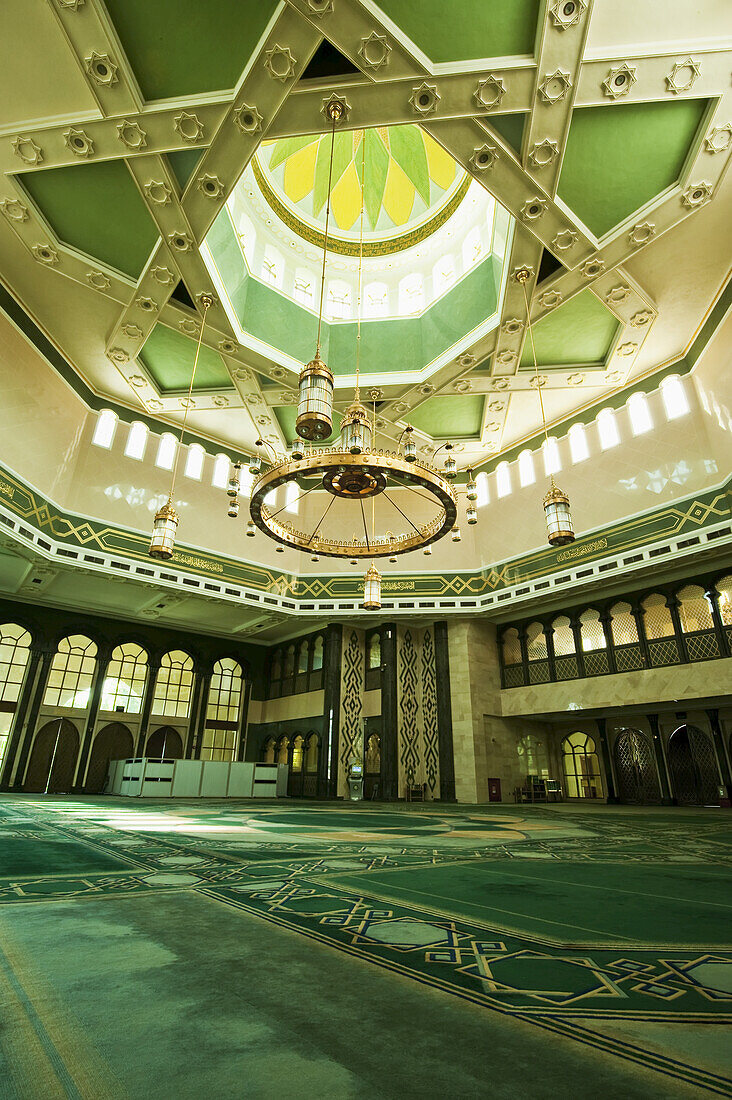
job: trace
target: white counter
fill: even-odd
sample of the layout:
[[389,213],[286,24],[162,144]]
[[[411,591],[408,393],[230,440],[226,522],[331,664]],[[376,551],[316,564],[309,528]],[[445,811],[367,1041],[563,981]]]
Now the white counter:
[[212,798],[272,798],[283,797],[287,794],[288,765],[280,764],[139,758],[110,761],[105,793],[135,797]]

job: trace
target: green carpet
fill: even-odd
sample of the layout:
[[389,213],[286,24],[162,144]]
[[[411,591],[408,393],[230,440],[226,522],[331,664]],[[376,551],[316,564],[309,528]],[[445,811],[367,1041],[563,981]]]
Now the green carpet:
[[624,1098],[729,1095],[732,1088],[729,1029],[732,988],[728,823],[726,812],[595,807],[362,807],[302,803],[168,802],[5,795],[0,801],[0,1100],[139,1098],[369,1098],[618,1096]]

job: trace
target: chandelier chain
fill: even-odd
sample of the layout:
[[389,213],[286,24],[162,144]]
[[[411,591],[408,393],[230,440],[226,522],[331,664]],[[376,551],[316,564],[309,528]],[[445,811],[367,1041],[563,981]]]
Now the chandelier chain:
[[326,271],[331,195],[332,171],[334,155],[334,142],[337,117],[334,113],[332,118],[331,141],[328,179],[326,213],[322,268],[317,341],[316,359],[320,357],[321,334],[325,278]]
[[192,393],[201,348],[204,329],[208,310],[211,304],[211,300],[207,295],[202,298],[203,314],[193,366],[185,404],[184,415],[173,464],[169,497],[171,504],[173,498],[180,456],[182,448],[184,433],[186,428]]

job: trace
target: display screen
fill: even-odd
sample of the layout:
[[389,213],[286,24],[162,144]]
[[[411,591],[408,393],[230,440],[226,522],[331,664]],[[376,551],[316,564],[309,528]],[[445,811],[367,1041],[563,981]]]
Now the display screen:
[[350,775],[355,776],[360,776],[363,770],[362,766],[358,764],[355,764],[350,766]]

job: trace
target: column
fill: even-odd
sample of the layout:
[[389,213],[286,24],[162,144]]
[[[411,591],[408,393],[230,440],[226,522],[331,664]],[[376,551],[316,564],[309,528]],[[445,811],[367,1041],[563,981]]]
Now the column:
[[440,801],[455,802],[455,776],[450,681],[448,625],[445,620],[434,623],[436,684],[437,692],[437,716],[440,780]]
[[25,718],[33,696],[39,667],[46,649],[41,645],[31,644],[29,658],[21,692],[13,719],[12,725],[6,746],[4,764],[0,781],[0,790],[5,791],[10,789],[10,779],[22,734]]
[[608,664],[610,673],[617,673],[617,668],[612,631],[612,617],[609,611],[606,609],[599,612],[600,621],[602,625],[605,639]]
[[341,624],[329,624],[325,634],[323,662],[324,717],[323,736],[320,748],[318,767],[318,796],[322,798],[337,798],[338,757],[340,718],[341,688],[342,635],[343,629]]
[[687,649],[685,636],[682,627],[679,612],[679,602],[675,595],[670,595],[666,601],[666,606],[669,608],[676,638],[680,661],[684,663],[689,663],[690,658]]
[[199,698],[198,718],[196,724],[195,729],[192,758],[196,759],[200,759],[205,724],[207,712],[210,684],[213,671],[212,665],[202,669],[200,676],[201,682],[201,687]]
[[637,603],[631,603],[631,609],[636,625],[640,647],[646,669],[651,667],[650,654],[645,629],[645,624],[643,610],[641,606]]
[[730,769],[730,763],[725,748],[723,732],[720,725],[718,709],[717,708],[706,709],[706,713],[709,720],[718,759],[721,777],[727,791],[727,797],[732,799],[732,775]]
[[605,718],[597,718],[595,720],[598,731],[598,736],[605,775],[607,798],[608,803],[617,803],[619,800],[616,793],[613,773],[611,756],[606,729],[607,723]]
[[[41,668],[34,687],[27,720],[25,732],[18,756],[18,763],[14,780],[10,789],[17,790],[22,789],[30,748],[45,690],[48,677],[55,652],[55,647],[50,648],[40,647],[42,655]],[[9,782],[10,775],[9,769],[4,775]]]
[[586,673],[582,643],[580,618],[570,617],[570,624],[573,634],[579,677],[583,678],[587,675]]
[[140,725],[135,756],[139,757],[143,756],[145,744],[149,728],[151,711],[160,663],[159,658],[154,658],[148,661],[148,669],[143,696]]
[[382,719],[380,768],[380,798],[386,801],[396,800],[399,796],[398,773],[398,724],[397,701],[397,628],[394,622],[382,624],[380,631],[382,671],[381,676],[381,697]]
[[201,697],[202,683],[205,673],[201,665],[197,662],[195,666],[194,684],[189,712],[186,742],[184,748],[184,759],[193,759],[196,742],[197,722]]
[[652,735],[652,740],[659,776],[661,791],[661,798],[662,804],[667,805],[675,804],[676,800],[672,797],[669,778],[659,726],[658,713],[647,715]]
[[517,628],[521,651],[523,683],[528,686],[530,682],[529,675],[529,664],[527,640],[527,636],[525,624]]
[[110,646],[100,646],[98,650],[96,672],[91,693],[88,715],[82,740],[76,772],[76,777],[73,792],[79,792],[83,790],[86,770],[96,722],[100,705],[103,686],[105,681],[112,651]]
[[544,634],[546,641],[548,660],[550,681],[555,683],[557,679],[556,672],[556,665],[554,643],[554,629],[552,624],[544,625]]
[[252,681],[246,678],[246,672],[245,677],[242,682],[243,697],[239,722],[237,755],[236,760],[242,762],[245,758],[246,741],[248,722],[248,714],[252,689]]
[[719,593],[714,585],[710,585],[705,591],[705,595],[709,601],[714,625],[715,634],[717,638],[719,650],[721,656],[729,656],[731,655],[726,633],[719,606]]

